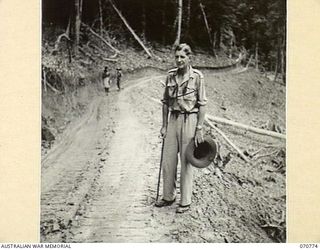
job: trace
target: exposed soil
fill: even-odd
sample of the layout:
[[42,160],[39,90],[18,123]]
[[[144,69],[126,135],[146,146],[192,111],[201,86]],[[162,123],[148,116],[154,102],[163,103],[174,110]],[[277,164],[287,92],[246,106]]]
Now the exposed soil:
[[[41,223],[41,242],[285,242],[286,228],[286,210],[285,141],[266,136],[259,135],[229,126],[216,125],[250,158],[250,163],[245,163],[214,129],[206,128],[206,132],[217,139],[221,147],[221,160],[203,170],[195,169],[193,200],[191,210],[181,215],[175,213],[176,203],[167,208],[157,208],[153,206],[156,192],[161,146],[161,141],[158,137],[161,124],[161,107],[157,101],[161,98],[163,90],[161,82],[165,75],[159,71],[149,69],[130,76],[123,83],[124,89],[118,92],[115,87],[107,97],[97,85],[84,88],[83,93],[88,93],[86,100],[89,105],[67,122],[50,149],[43,151],[42,168]],[[209,114],[226,118],[249,125],[285,133],[285,87],[262,76],[255,71],[215,73],[204,71],[209,102],[208,109]],[[48,105],[42,110],[58,120],[54,124],[63,123]],[[82,91],[75,96],[80,97]]]

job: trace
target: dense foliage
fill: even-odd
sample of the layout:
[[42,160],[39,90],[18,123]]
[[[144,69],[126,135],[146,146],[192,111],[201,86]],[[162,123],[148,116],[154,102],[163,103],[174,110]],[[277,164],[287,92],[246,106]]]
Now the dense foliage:
[[[286,49],[286,0],[182,0],[181,42],[188,42],[193,48],[204,50],[216,55],[222,52],[230,56],[241,51],[246,51],[248,56],[252,55],[252,59],[258,64],[260,69],[281,73],[285,73]],[[113,8],[110,0],[42,0],[43,18],[43,31],[49,30],[66,29],[71,22],[70,36],[72,41],[76,41],[76,17],[93,28],[98,33],[102,28],[108,35],[109,41],[128,41],[135,46],[139,46]],[[121,12],[132,28],[145,44],[173,45],[177,35],[179,0],[169,0],[113,0],[113,2]],[[79,43],[85,42],[86,34],[81,34]],[[81,7],[77,13],[77,5]]]

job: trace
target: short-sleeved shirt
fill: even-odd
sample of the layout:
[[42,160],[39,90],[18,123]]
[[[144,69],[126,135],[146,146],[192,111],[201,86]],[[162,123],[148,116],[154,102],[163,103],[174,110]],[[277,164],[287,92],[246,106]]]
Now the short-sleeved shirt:
[[118,82],[122,76],[122,75],[121,71],[117,71],[117,75],[116,75]]
[[162,102],[168,105],[170,111],[191,112],[198,112],[200,106],[203,106],[207,104],[207,100],[205,90],[203,75],[199,70],[194,69],[190,66],[189,74],[186,76],[180,84],[178,84],[176,78],[178,69],[173,69],[169,71],[166,80],[166,84]]
[[109,78],[110,77],[110,73],[108,71],[104,71],[102,75],[102,79],[104,79],[108,77]]
[[106,71],[104,71],[102,75],[104,87],[106,88],[110,88],[110,73]]

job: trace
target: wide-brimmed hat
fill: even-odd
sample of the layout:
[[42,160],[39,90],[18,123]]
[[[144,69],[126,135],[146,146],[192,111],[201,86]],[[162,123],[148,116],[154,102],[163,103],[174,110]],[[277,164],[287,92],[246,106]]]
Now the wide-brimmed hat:
[[218,152],[218,145],[216,141],[209,137],[205,137],[203,142],[199,144],[198,143],[198,147],[195,146],[195,144],[194,140],[190,140],[192,141],[188,144],[186,151],[186,157],[189,163],[190,163],[195,167],[200,168],[204,168],[210,165],[211,162],[213,162]]

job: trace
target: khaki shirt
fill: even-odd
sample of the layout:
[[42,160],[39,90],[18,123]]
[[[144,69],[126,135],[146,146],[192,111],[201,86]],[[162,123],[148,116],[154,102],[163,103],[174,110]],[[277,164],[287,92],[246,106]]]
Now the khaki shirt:
[[173,69],[169,71],[166,80],[166,84],[162,102],[169,106],[169,111],[192,112],[198,112],[200,106],[206,105],[207,101],[204,84],[203,75],[199,70],[194,69],[190,66],[189,74],[184,78],[181,84],[178,84],[176,80],[177,69]]

